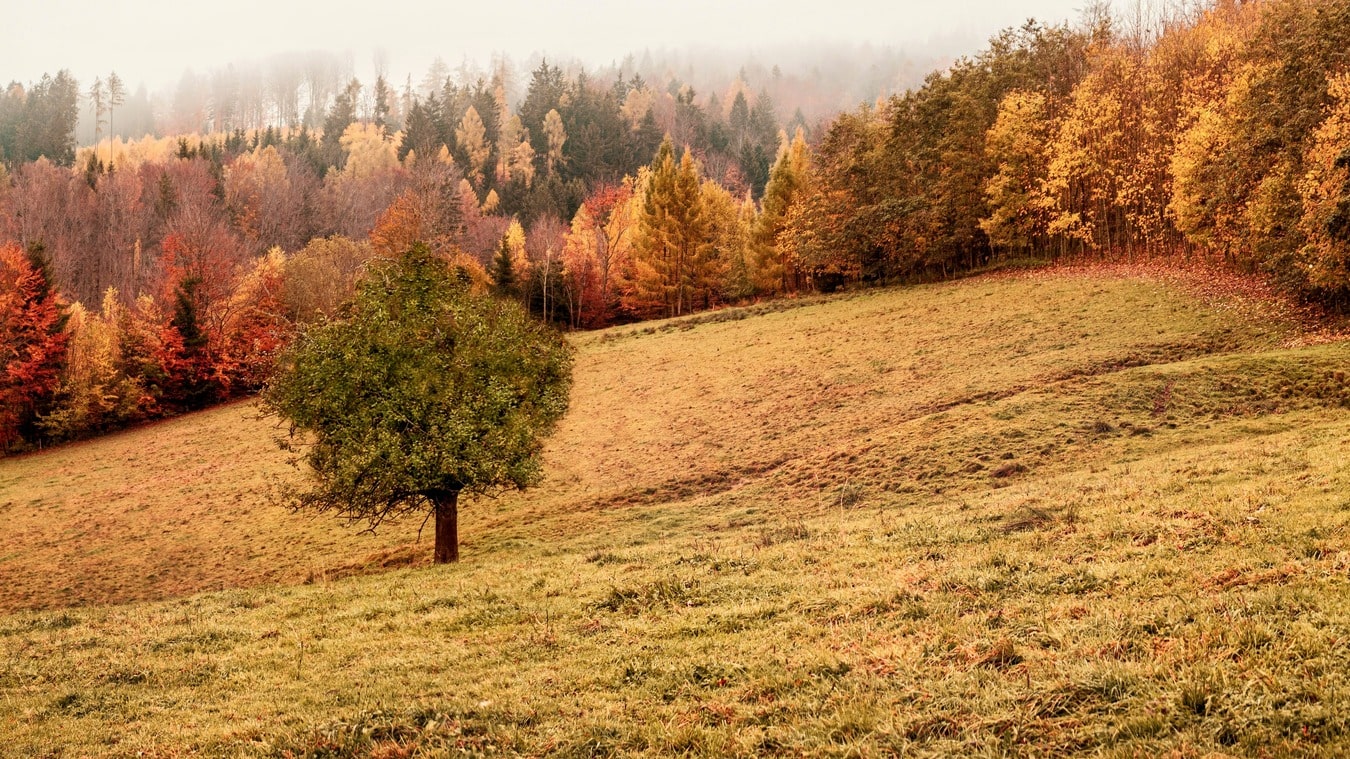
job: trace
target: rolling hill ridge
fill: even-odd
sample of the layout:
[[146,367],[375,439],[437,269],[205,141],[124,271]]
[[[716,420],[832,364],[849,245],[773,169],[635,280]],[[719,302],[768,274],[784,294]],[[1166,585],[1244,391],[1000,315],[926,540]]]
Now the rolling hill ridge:
[[239,404],[0,464],[0,510],[9,528],[0,538],[0,728],[13,755],[409,756],[491,752],[574,755],[1012,754],[1203,755],[1211,752],[1334,755],[1350,745],[1350,596],[1349,345],[1308,331],[1269,302],[1242,299],[1195,282],[1128,272],[1054,269],[953,283],[791,300],[579,335],[573,406],[547,447],[546,483],[532,491],[464,503],[462,564],[431,568],[429,538],[408,522],[372,535],[273,506],[266,480],[294,475],[250,404]]

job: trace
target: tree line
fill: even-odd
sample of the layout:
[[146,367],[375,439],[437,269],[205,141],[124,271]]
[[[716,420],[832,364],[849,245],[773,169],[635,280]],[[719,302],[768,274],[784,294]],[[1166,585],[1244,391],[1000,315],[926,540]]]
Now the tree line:
[[1350,285],[1350,86],[1344,59],[1350,43],[1350,0],[1269,0],[1261,3],[1220,2],[1186,15],[1124,19],[1096,6],[1080,25],[1029,24],[1000,33],[984,48],[901,95],[839,115],[824,129],[781,120],[770,99],[740,88],[724,110],[680,86],[661,112],[661,95],[638,78],[605,84],[540,63],[518,108],[506,105],[501,82],[444,80],[411,103],[400,126],[385,112],[377,81],[373,109],[355,107],[364,89],[355,81],[332,99],[321,127],[239,129],[205,136],[153,138],[79,151],[60,160],[10,161],[0,181],[0,237],[7,240],[0,291],[0,344],[6,346],[0,392],[10,409],[0,443],[12,447],[70,439],[255,391],[279,349],[307,324],[338,317],[368,264],[423,242],[477,289],[518,300],[538,317],[571,328],[592,328],[806,291],[950,276],[1010,260],[1068,255],[1214,257],[1269,274],[1302,296],[1344,305]]
[[1268,0],[1254,4],[1220,0],[1199,11],[1157,16],[1113,16],[1098,6],[1080,27],[1029,25],[1002,33],[983,51],[877,108],[864,107],[837,118],[817,144],[802,225],[790,225],[778,241],[806,271],[870,281],[949,274],[1015,258],[1086,254],[1110,258],[1142,256],[1218,257],[1246,270],[1264,272],[1303,297],[1345,306],[1350,289],[1350,174],[1350,96],[1346,51],[1350,49],[1350,4],[1344,0]]

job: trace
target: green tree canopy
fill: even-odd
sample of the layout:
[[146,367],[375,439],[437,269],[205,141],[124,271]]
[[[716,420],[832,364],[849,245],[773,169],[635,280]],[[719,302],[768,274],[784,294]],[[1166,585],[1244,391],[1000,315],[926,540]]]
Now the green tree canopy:
[[314,475],[308,488],[289,492],[291,507],[333,511],[352,520],[368,520],[374,528],[385,519],[429,510],[436,518],[435,562],[457,561],[457,505],[460,492],[480,493],[532,485],[539,479],[541,441],[568,407],[572,353],[559,334],[532,320],[515,302],[478,295],[440,259],[419,242],[399,258],[376,267],[363,282],[344,319],[318,324],[304,332],[284,355],[263,396],[265,407],[292,423],[292,435],[282,446],[299,451]]

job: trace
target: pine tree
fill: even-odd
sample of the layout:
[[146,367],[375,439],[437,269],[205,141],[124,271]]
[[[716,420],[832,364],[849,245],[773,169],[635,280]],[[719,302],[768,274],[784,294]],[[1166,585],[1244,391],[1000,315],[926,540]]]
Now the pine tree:
[[329,166],[341,168],[343,163],[343,154],[341,140],[347,128],[357,120],[357,104],[360,94],[361,86],[358,80],[352,79],[344,89],[336,96],[323,124],[323,132],[321,140],[324,147],[325,159]]
[[380,129],[383,133],[388,134],[392,93],[383,74],[379,74],[374,85],[372,120]]
[[504,297],[515,298],[519,296],[519,291],[517,279],[513,264],[513,256],[507,233],[502,235],[495,253],[491,273],[494,294]]
[[750,114],[750,109],[743,90],[738,90],[732,104],[728,120],[734,141],[733,146],[738,149],[743,145],[749,134]]
[[437,127],[428,108],[420,101],[413,101],[407,120],[407,125],[398,153],[399,161],[405,161],[410,153],[415,155],[416,159],[434,159],[443,143]]
[[203,408],[218,397],[222,389],[212,380],[213,366],[209,337],[201,322],[201,280],[190,275],[180,282],[174,292],[174,309],[168,324],[163,328],[157,359],[164,378],[160,396],[161,401],[173,410],[186,411]]

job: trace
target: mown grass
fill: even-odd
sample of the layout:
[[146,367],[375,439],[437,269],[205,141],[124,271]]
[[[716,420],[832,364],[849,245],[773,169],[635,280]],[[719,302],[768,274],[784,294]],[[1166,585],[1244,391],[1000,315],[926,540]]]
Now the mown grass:
[[[1296,326],[1146,279],[1034,275],[839,297],[581,336],[573,410],[548,448],[548,482],[538,491],[466,504],[464,563],[341,578],[318,567],[374,568],[337,528],[280,512],[255,493],[254,472],[285,470],[261,426],[236,407],[182,421],[184,457],[229,464],[176,477],[193,492],[240,492],[226,511],[289,549],[253,558],[229,553],[191,585],[139,582],[123,536],[143,533],[142,554],[213,544],[217,508],[158,532],[122,496],[99,490],[108,526],[69,545],[69,516],[94,506],[85,472],[146,445],[137,433],[0,464],[0,501],[24,531],[0,537],[0,600],[14,610],[0,619],[0,754],[395,756],[491,753],[578,755],[1060,755],[1340,755],[1350,750],[1350,474],[1346,344],[1300,347]],[[82,557],[103,554],[108,569],[79,582],[84,596],[44,588],[43,575]],[[416,525],[376,538],[407,546]],[[157,597],[160,601],[61,607]],[[63,471],[46,486],[36,472]]]

